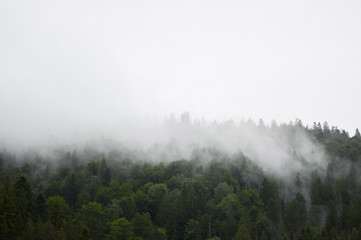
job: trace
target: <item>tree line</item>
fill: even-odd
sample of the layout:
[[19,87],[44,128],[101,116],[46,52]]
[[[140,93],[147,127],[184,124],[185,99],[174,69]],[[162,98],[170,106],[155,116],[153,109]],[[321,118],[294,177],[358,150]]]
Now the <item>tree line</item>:
[[4,151],[0,155],[0,239],[132,239],[157,240],[168,239],[177,240],[220,239],[227,240],[250,239],[361,239],[361,196],[360,189],[361,137],[358,131],[351,138],[346,131],[315,122],[312,128],[303,127],[301,120],[283,127],[300,128],[307,132],[312,138],[323,146],[330,155],[326,169],[312,169],[306,172],[294,172],[290,176],[284,177],[266,172],[252,160],[240,153],[229,156],[210,149],[201,149],[214,155],[213,159],[207,162],[197,157],[169,162],[154,163],[145,161],[135,161],[126,157],[122,152],[116,151],[107,154],[96,152],[89,154],[86,160],[80,160],[77,151],[60,153],[58,162],[54,163],[47,161],[47,157],[34,153],[30,159],[16,159],[14,154]]

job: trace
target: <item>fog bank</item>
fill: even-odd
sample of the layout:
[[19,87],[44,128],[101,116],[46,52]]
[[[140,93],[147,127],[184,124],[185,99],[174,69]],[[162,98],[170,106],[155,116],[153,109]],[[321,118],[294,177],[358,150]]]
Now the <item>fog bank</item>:
[[[283,175],[306,170],[325,169],[327,156],[321,147],[304,128],[298,126],[299,122],[292,124],[283,124],[279,126],[273,121],[270,126],[266,126],[262,120],[257,124],[250,120],[246,121],[235,121],[231,120],[220,122],[215,121],[209,122],[203,119],[191,119],[189,113],[185,113],[180,116],[170,115],[162,120],[152,119],[125,120],[107,125],[88,125],[80,126],[76,129],[66,128],[56,132],[52,136],[45,133],[35,133],[26,137],[20,132],[22,138],[17,139],[8,135],[8,139],[2,136],[2,146],[12,151],[21,152],[32,149],[44,154],[51,155],[57,150],[61,149],[65,151],[82,151],[90,146],[91,150],[107,153],[114,150],[126,152],[131,159],[158,162],[168,162],[183,159],[198,158],[202,161],[209,161],[223,155],[230,156],[242,153],[266,171]],[[213,155],[217,151],[222,155]]]

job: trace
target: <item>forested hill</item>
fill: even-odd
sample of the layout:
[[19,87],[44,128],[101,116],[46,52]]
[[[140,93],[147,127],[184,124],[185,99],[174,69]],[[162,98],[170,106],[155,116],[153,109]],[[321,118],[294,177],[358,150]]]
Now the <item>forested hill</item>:
[[[53,154],[41,154],[31,150],[20,153],[3,149],[0,156],[0,239],[150,239],[154,240],[171,239],[220,239],[224,240],[253,239],[361,239],[361,137],[358,129],[353,137],[345,131],[316,122],[312,128],[304,127],[299,120],[294,123],[267,127],[262,123],[254,127],[266,132],[275,128],[285,133],[290,141],[299,137],[300,132],[311,140],[306,143],[318,145],[325,153],[322,165],[315,159],[310,159],[313,155],[301,154],[302,144],[290,154],[291,159],[283,162],[282,169],[274,169],[269,162],[261,160],[267,157],[267,152],[252,155],[253,151],[241,149],[232,153],[209,147],[202,147],[193,151],[188,158],[166,161],[167,155],[162,155],[159,161],[154,161],[154,154],[147,161],[147,151],[142,153],[143,158],[137,158],[130,150],[116,149],[109,151],[100,151],[90,148],[58,151]],[[291,166],[298,164],[297,169]]]

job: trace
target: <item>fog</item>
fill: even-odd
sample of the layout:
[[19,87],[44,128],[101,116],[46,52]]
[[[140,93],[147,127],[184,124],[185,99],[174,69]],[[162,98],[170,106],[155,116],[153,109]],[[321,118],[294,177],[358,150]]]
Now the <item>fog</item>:
[[120,152],[123,157],[135,161],[141,161],[157,163],[161,162],[165,163],[182,159],[197,159],[204,163],[214,160],[230,159],[240,155],[245,156],[252,161],[266,172],[280,176],[289,176],[298,172],[309,172],[314,170],[325,171],[328,161],[328,157],[323,148],[304,128],[297,125],[301,122],[278,125],[274,120],[268,127],[262,120],[257,124],[250,120],[235,121],[231,120],[219,122],[215,121],[208,122],[204,119],[194,119],[186,112],[179,116],[172,114],[166,117],[161,121],[154,119],[146,119],[129,122],[125,121],[87,128],[79,125],[79,129],[73,132],[66,131],[50,136],[38,133],[35,138],[24,138],[22,142],[10,142],[3,141],[2,145],[6,151],[13,151],[22,159],[30,150],[36,152],[50,161],[57,158],[57,152],[74,152],[83,153],[89,151],[106,156],[114,151]]
[[[360,102],[361,31],[361,4],[357,1],[254,1],[249,3],[240,1],[151,1],[109,1],[101,3],[97,1],[2,1],[0,5],[0,147],[12,149],[43,148],[62,146],[73,148],[93,141],[108,142],[134,149],[142,149],[149,153],[166,151],[170,158],[191,157],[194,149],[215,147],[230,155],[240,151],[269,169],[281,169],[289,165],[295,151],[300,158],[322,166],[324,152],[303,132],[294,133],[290,142],[287,131],[261,130],[241,119],[264,119],[267,124],[274,119],[282,123],[298,118],[309,126],[315,121],[326,122],[347,129],[351,134],[359,125],[361,118],[354,106]],[[172,124],[168,118],[172,112],[179,123],[182,112],[192,112],[191,124]],[[160,154],[149,154],[150,158],[159,160]],[[194,120],[203,118],[207,121],[202,124]]]

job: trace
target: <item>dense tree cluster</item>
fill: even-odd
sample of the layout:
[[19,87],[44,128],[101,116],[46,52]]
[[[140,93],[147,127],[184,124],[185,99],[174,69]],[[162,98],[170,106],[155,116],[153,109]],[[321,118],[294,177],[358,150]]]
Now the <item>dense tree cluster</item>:
[[[188,160],[155,163],[129,160],[122,152],[114,151],[106,154],[94,152],[85,159],[80,160],[76,152],[59,154],[60,161],[50,163],[47,158],[29,151],[29,159],[15,159],[15,155],[5,151],[0,154],[0,239],[152,239],[156,240],[169,239],[183,239],[187,240],[208,239],[239,240],[245,239],[361,239],[361,194],[360,189],[361,137],[359,131],[352,138],[346,132],[333,127],[329,128],[328,124],[314,124],[312,129],[305,128],[300,121],[282,127],[301,128],[322,144],[330,155],[327,169],[316,169],[306,172],[295,172],[291,176],[283,177],[265,172],[255,163],[241,153],[230,156],[215,152],[213,160],[206,162],[196,157]],[[263,123],[259,127],[266,128]]]

